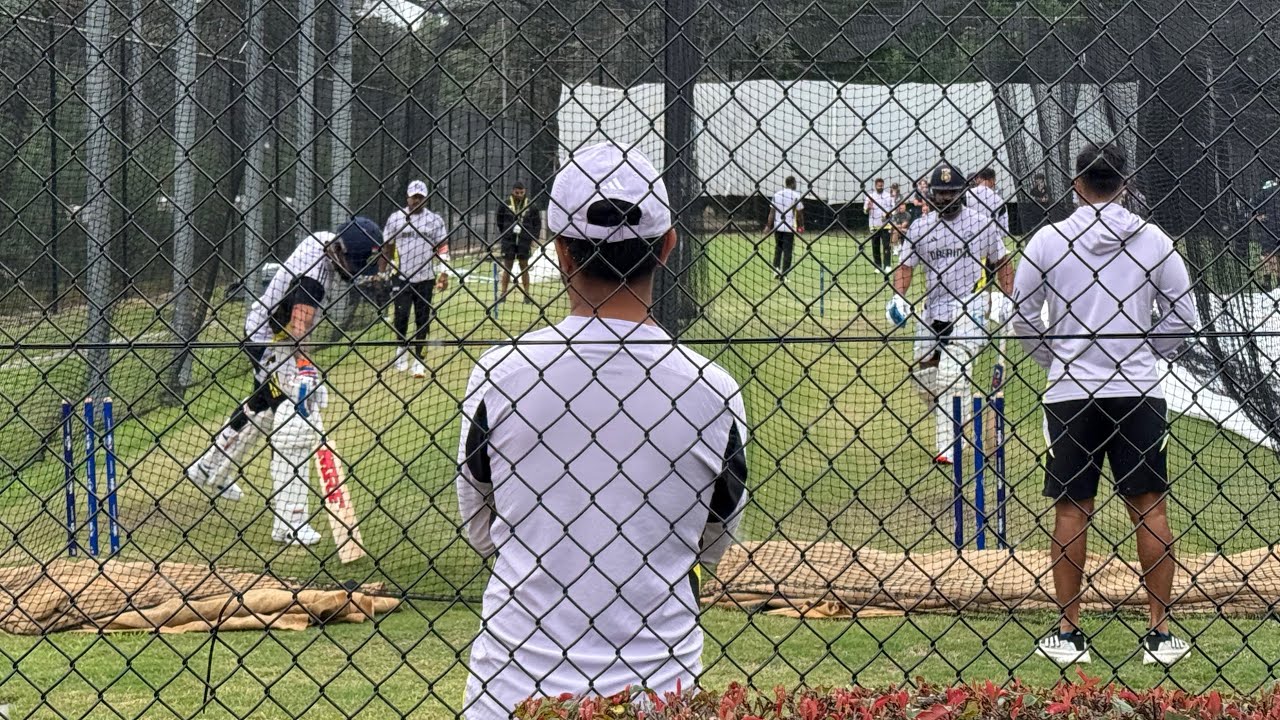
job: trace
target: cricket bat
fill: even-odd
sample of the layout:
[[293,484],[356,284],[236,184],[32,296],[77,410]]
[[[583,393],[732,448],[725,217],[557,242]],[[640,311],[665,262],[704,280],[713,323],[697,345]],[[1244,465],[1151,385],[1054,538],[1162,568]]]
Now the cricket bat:
[[1002,338],[998,345],[998,352],[992,367],[991,393],[986,404],[986,414],[984,418],[984,434],[993,441],[991,447],[993,451],[998,445],[999,440],[996,436],[996,398],[1003,399],[1004,395],[1003,384],[1004,384],[1005,366],[1006,340]]
[[993,469],[996,485],[996,500],[995,529],[998,548],[1006,547],[1006,487],[1004,453],[1004,420],[998,416],[1004,413],[1004,393],[1006,345],[1006,338],[1001,338],[998,345],[998,353],[992,368],[992,392],[984,422],[987,435],[991,440],[991,451],[994,455],[994,463],[988,463]]
[[325,507],[340,561],[345,564],[365,556],[358,520],[350,494],[345,484],[346,478],[342,463],[329,440],[325,439],[313,456],[321,482]]

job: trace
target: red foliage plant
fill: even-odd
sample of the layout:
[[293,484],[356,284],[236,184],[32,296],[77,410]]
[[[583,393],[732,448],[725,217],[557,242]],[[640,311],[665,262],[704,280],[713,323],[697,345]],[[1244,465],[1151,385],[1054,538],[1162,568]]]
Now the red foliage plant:
[[514,716],[519,720],[1280,720],[1280,685],[1252,695],[1224,696],[1215,690],[1201,695],[1160,688],[1138,691],[1098,681],[1081,674],[1079,682],[1063,682],[1049,689],[1031,689],[1016,681],[1006,687],[987,682],[954,687],[937,687],[919,681],[914,688],[878,690],[861,688],[803,689],[792,691],[777,686],[772,693],[761,693],[733,683],[722,692],[694,691],[659,694],[643,689],[629,689],[611,697],[588,697],[530,698],[519,705]]

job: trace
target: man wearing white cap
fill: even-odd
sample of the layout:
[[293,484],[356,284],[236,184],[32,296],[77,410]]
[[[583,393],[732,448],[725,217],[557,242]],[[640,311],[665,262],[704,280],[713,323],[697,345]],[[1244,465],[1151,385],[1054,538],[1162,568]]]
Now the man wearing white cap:
[[531,332],[481,355],[464,396],[457,489],[467,540],[482,554],[496,558],[483,599],[482,625],[472,647],[464,713],[469,720],[510,718],[517,704],[531,696],[614,694],[629,686],[651,688],[659,694],[693,686],[701,670],[702,633],[698,624],[697,567],[714,567],[729,544],[745,503],[747,423],[739,384],[716,364],[677,343],[652,320],[653,273],[677,244],[665,187],[654,167],[638,150],[601,143],[576,150],[555,179],[548,210],[548,230],[554,241],[570,304],[570,315],[555,326]]
[[[427,186],[423,181],[415,180],[408,185],[406,207],[395,210],[383,228],[384,246],[378,269],[384,273],[390,268],[394,273],[392,291],[394,306],[393,325],[400,344],[395,359],[395,370],[400,371],[412,370],[414,377],[425,377],[422,349],[435,311],[432,304],[433,292],[446,290],[449,276],[443,271],[449,262],[448,230],[442,218],[426,207]],[[409,314],[412,308],[416,329],[411,340],[408,334]],[[408,355],[412,343],[414,358],[411,369]],[[436,264],[437,258],[441,264],[438,273]]]

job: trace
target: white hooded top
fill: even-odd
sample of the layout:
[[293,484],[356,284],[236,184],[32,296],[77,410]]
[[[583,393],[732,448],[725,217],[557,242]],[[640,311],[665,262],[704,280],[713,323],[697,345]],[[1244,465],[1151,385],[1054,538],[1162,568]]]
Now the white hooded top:
[[[1156,360],[1175,358],[1185,346],[1187,336],[1196,325],[1196,312],[1186,265],[1167,234],[1117,204],[1081,206],[1069,218],[1039,230],[1030,241],[1015,275],[1014,300],[1018,308],[1012,323],[1026,351],[1049,373],[1045,403],[1099,397],[1162,396]],[[1047,308],[1047,322],[1042,317],[1042,308]]]

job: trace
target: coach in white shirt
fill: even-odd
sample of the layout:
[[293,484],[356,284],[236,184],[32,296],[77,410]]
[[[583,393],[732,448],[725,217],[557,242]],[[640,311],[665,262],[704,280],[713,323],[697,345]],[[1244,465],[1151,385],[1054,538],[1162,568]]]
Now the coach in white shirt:
[[[449,260],[448,231],[443,219],[426,207],[427,186],[423,181],[415,180],[408,185],[406,206],[392,213],[383,229],[383,255],[380,261],[380,271],[394,270],[394,328],[401,345],[394,360],[397,371],[411,370],[415,377],[425,377],[422,349],[434,314],[433,293],[447,289],[448,275],[443,271]],[[416,328],[411,340],[408,333],[409,315],[412,308]],[[414,358],[411,368],[408,357],[411,343]],[[437,260],[442,264],[437,273]]]
[[890,271],[891,252],[887,224],[888,215],[894,209],[894,201],[886,190],[883,178],[876,178],[874,182],[874,192],[868,193],[863,208],[868,217],[869,239],[872,246],[872,257],[877,269],[886,274]]
[[797,189],[797,182],[795,176],[788,176],[784,182],[784,187],[775,193],[772,199],[765,227],[766,232],[772,230],[775,236],[775,249],[773,266],[777,280],[784,280],[792,264],[795,236],[803,232],[804,210],[801,193]]
[[747,424],[740,387],[724,370],[692,350],[679,346],[650,316],[654,271],[677,243],[661,177],[640,151],[606,143],[581,148],[564,164],[550,195],[548,223],[568,290],[571,314],[557,325],[528,333],[482,354],[470,379],[463,404],[457,488],[466,537],[481,554],[493,557],[492,574],[483,596],[482,626],[472,646],[464,713],[469,720],[504,720],[527,697],[615,693],[634,685],[663,693],[693,686],[701,671],[702,632],[699,626],[695,566],[715,566],[729,543],[745,502]]

